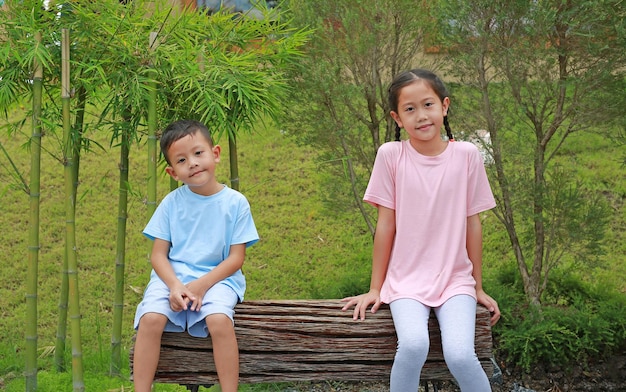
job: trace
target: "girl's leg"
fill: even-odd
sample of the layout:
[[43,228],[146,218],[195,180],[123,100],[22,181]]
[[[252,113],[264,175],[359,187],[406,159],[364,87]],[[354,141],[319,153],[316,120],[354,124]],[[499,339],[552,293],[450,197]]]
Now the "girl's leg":
[[141,318],[139,324],[134,348],[133,371],[134,388],[135,392],[150,392],[157,366],[159,361],[161,337],[165,327],[167,320],[166,316],[158,313],[146,313]]
[[430,313],[430,308],[413,299],[401,299],[391,302],[390,307],[398,340],[398,346],[391,372],[390,383],[390,392],[414,392],[418,390],[421,370],[427,358],[429,347],[428,320]]
[[468,295],[458,295],[449,299],[441,306],[435,310],[441,330],[443,354],[447,365],[463,392],[484,392],[491,391],[490,383],[476,355],[474,346],[475,336],[476,300]]
[[225,314],[215,313],[206,317],[206,322],[212,341],[214,360],[220,385],[221,391],[226,392],[237,392],[239,377],[239,357],[238,346],[232,319]]

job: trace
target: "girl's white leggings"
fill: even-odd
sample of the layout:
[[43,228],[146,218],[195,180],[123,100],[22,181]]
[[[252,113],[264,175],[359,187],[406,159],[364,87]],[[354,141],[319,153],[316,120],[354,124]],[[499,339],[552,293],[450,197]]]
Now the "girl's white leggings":
[[[466,295],[458,295],[451,298],[438,308],[434,308],[441,330],[443,352],[446,364],[459,385],[462,392],[484,392],[491,391],[490,383],[475,353],[474,345],[475,333],[476,301],[473,297]],[[418,391],[421,370],[426,360],[429,348],[428,320],[431,308],[413,299],[399,299],[389,303],[398,339],[397,350],[391,372],[390,385],[390,392],[414,392]]]

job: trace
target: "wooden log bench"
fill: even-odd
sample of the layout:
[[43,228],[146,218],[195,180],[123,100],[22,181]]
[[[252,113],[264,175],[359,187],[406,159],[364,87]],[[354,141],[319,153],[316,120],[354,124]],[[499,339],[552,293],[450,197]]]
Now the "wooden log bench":
[[[235,327],[240,353],[240,384],[315,381],[367,381],[388,380],[397,344],[395,331],[388,306],[384,306],[375,314],[367,313],[365,321],[353,321],[351,311],[343,312],[341,300],[259,300],[245,302],[236,306]],[[211,338],[195,338],[185,333],[163,333],[160,356],[154,383],[170,383],[183,385],[192,391],[197,391],[200,386],[208,387],[218,383],[212,355]],[[430,338],[430,351],[421,375],[422,381],[444,381],[453,379],[443,359],[439,327],[436,319],[432,314],[429,322]],[[477,315],[475,348],[482,365],[490,379],[495,371],[492,359],[492,340],[489,311],[482,306],[477,306]],[[131,379],[133,366],[133,348],[130,357]]]

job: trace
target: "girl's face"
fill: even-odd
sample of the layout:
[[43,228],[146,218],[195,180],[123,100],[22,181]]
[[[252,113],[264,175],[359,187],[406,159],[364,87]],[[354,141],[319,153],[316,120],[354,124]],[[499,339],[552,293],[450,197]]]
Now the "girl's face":
[[428,82],[419,79],[414,82],[403,87],[399,92],[397,112],[391,111],[391,115],[400,128],[404,128],[407,132],[409,136],[411,144],[420,152],[431,147],[441,146],[442,142],[441,135],[441,129],[443,125],[443,117],[447,115],[447,111],[449,106],[449,98],[447,97],[442,101],[432,88]]

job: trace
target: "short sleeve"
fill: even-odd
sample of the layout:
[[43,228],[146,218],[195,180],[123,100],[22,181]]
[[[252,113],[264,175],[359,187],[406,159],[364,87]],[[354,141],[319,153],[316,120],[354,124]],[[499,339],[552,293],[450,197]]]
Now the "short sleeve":
[[370,178],[364,197],[364,201],[376,207],[381,206],[392,209],[396,208],[395,202],[396,198],[395,196],[396,168],[398,157],[400,153],[401,144],[398,142],[390,142],[382,145],[378,150],[375,160]]
[[239,209],[236,222],[233,231],[232,244],[245,244],[246,248],[258,242],[259,238],[251,212],[250,205],[246,198],[242,194],[241,196],[239,204]]
[[170,208],[172,200],[171,192],[161,201],[143,231],[143,233],[148,239],[153,240],[157,238],[171,242],[170,219]]
[[471,146],[474,147],[468,157],[469,165],[468,182],[467,209],[468,217],[484,211],[494,208],[496,204],[488,179],[483,158],[478,149],[474,145],[467,143]]

